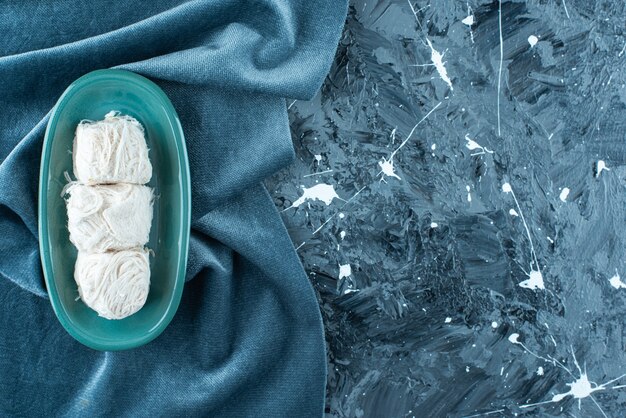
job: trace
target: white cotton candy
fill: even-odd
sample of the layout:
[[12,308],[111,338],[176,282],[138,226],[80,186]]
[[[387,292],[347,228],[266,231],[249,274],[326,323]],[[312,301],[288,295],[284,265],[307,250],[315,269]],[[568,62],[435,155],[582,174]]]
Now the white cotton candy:
[[122,319],[135,313],[141,309],[145,303],[149,292],[150,280],[150,271],[148,253],[145,249],[136,249],[109,253],[91,254],[79,252],[75,267],[74,277],[78,287],[79,295],[85,304],[97,312],[99,316],[109,319]]
[[69,194],[67,200],[68,226],[71,242],[79,249],[73,276],[77,284],[80,299],[102,317],[109,319],[122,319],[140,310],[146,302],[150,285],[150,270],[148,252],[144,247],[148,242],[152,218],[153,190],[143,185],[151,180],[152,172],[143,126],[133,118],[113,111],[108,113],[102,121],[83,121],[77,126],[73,149],[73,168],[77,181],[71,182],[64,189],[64,194]]
[[129,116],[121,115],[113,111],[107,114],[104,120],[98,121],[83,121],[77,126],[73,145],[74,174],[80,183],[87,184],[97,184],[122,182],[126,183],[143,184],[148,183],[152,175],[152,168],[148,155],[148,149],[145,139],[143,126],[135,119]]
[[90,253],[101,253],[106,251],[127,249],[144,246],[148,242],[152,219],[152,211],[153,193],[151,188],[144,186],[121,183],[117,184],[89,186],[75,183],[66,188],[69,195],[67,201],[68,227],[70,234],[70,240],[78,250]]

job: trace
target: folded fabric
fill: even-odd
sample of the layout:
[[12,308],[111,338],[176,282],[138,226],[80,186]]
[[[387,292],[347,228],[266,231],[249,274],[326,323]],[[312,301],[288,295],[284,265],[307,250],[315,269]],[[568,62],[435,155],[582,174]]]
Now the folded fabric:
[[[294,159],[284,98],[309,99],[316,93],[329,69],[342,28],[347,8],[344,0],[270,0],[165,1],[143,2],[135,0],[123,2],[63,1],[33,4],[26,2],[4,3],[0,28],[0,108],[0,301],[0,416],[200,416],[317,417],[322,416],[326,373],[323,330],[316,298],[273,203],[261,181]],[[125,68],[151,78],[169,95],[181,119],[189,154],[192,183],[192,231],[186,285],[178,313],[162,335],[144,347],[122,352],[97,352],[79,344],[59,325],[48,301],[40,265],[37,240],[36,195],[42,141],[50,109],[70,82],[91,70],[113,67]]]

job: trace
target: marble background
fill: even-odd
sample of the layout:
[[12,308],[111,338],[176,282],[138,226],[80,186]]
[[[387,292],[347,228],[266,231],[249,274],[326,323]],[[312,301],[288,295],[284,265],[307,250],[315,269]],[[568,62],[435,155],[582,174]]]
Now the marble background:
[[329,369],[327,411],[329,417],[408,417],[525,416],[620,417],[626,416],[626,356],[625,351],[626,251],[626,2],[619,0],[463,1],[354,0],[333,66],[319,96],[308,102],[287,102],[297,162],[266,182],[318,295],[326,330]]

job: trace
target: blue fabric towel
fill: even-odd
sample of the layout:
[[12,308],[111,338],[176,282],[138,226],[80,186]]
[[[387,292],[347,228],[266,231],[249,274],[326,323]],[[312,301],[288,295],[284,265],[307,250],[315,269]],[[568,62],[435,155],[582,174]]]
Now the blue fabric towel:
[[[0,319],[0,416],[168,416],[318,417],[322,415],[326,372],[323,330],[316,298],[278,214],[261,180],[292,161],[293,153],[284,98],[309,99],[316,93],[329,69],[348,8],[344,0],[288,0],[138,1],[72,1],[3,3],[0,14]],[[38,250],[36,193],[42,141],[49,112],[64,89],[75,79],[94,69],[120,67],[150,77],[168,94],[181,118],[189,151],[192,181],[192,232],[186,284],[178,314],[162,335],[144,347],[122,352],[98,352],[81,345],[68,335],[54,316],[42,276]]]

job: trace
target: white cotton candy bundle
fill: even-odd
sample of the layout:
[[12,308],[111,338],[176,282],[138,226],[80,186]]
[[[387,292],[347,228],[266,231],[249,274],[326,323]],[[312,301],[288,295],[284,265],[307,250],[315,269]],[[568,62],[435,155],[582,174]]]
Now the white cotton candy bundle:
[[97,184],[122,182],[126,183],[143,184],[148,183],[152,175],[152,168],[148,155],[148,148],[145,140],[143,127],[136,119],[112,111],[105,115],[105,119],[100,121],[82,121],[77,127],[75,135],[73,148],[74,174],[82,184]]
[[93,253],[142,247],[148,242],[152,219],[152,211],[153,193],[151,188],[144,186],[120,183],[118,184],[89,186],[75,183],[66,188],[69,195],[67,202],[68,226],[71,241],[79,251]]
[[73,148],[73,168],[77,181],[68,183],[63,192],[69,194],[67,200],[68,226],[71,242],[79,249],[74,272],[80,299],[102,317],[109,319],[123,319],[140,310],[146,302],[150,285],[150,273],[148,250],[143,248],[148,242],[152,218],[153,190],[143,185],[152,177],[152,169],[144,136],[144,127],[135,119],[113,111],[108,113],[102,121],[83,121],[77,126]]
[[79,296],[85,304],[97,312],[99,316],[109,319],[122,319],[135,313],[142,308],[147,299],[150,283],[150,271],[148,253],[145,249],[135,249],[108,253],[91,254],[79,252],[75,267],[75,280],[78,285]]

